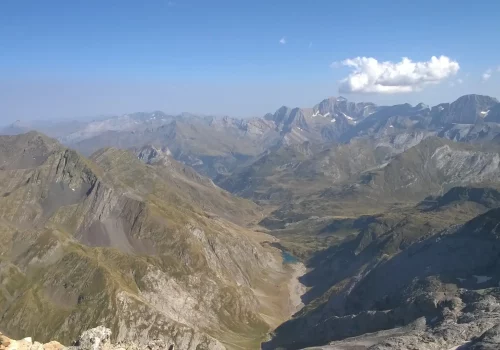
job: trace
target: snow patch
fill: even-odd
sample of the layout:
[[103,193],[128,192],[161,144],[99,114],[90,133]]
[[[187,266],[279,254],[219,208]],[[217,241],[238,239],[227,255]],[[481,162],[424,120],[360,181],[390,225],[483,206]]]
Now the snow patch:
[[312,116],[314,117],[319,116],[323,116],[318,112],[320,111],[316,111]]
[[392,125],[388,126],[391,128],[394,128],[394,126]]
[[483,117],[483,118],[487,116],[489,112],[489,110],[485,111],[481,111],[481,113],[480,111],[481,117]]
[[334,119],[331,119],[331,123],[335,123],[336,122],[336,118],[332,118]]
[[352,121],[355,119],[353,118],[350,116],[349,116],[342,112],[339,113],[342,113],[348,120]]
[[330,114],[328,111],[327,113],[323,115],[323,117],[327,117],[331,115]]

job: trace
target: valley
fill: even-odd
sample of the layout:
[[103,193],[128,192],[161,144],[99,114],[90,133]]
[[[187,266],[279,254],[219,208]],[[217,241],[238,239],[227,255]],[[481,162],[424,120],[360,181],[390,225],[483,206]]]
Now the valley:
[[383,106],[368,102],[354,103],[342,97],[330,97],[309,108],[280,107],[276,112],[250,119],[156,112],[131,114],[35,131],[19,122],[3,129],[0,147],[0,331],[15,340],[30,336],[43,343],[55,340],[68,346],[85,331],[102,325],[110,330],[109,343],[142,345],[155,338],[180,349],[430,349],[491,349],[484,344],[497,344],[500,321],[500,126],[497,116],[500,103],[490,96],[466,95],[451,103]]

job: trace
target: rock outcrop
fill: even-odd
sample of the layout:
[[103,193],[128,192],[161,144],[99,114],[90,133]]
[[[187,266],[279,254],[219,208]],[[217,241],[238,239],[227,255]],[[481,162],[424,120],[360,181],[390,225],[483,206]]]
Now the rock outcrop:
[[29,337],[17,341],[11,339],[0,333],[0,350],[172,350],[176,349],[173,344],[163,340],[157,339],[151,340],[144,344],[139,344],[132,342],[122,342],[113,344],[111,341],[111,330],[102,326],[97,327],[83,332],[73,345],[69,346],[65,346],[56,341],[52,341],[44,344],[34,341]]
[[51,341],[47,343],[43,344],[37,341],[33,341],[31,337],[28,337],[21,340],[14,340],[9,338],[1,333],[0,334],[0,350],[63,350],[68,349],[57,341]]

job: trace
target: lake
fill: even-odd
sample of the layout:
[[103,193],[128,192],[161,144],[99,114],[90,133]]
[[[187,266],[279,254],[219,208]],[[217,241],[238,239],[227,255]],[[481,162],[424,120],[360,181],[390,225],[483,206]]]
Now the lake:
[[284,265],[285,264],[290,264],[297,263],[298,261],[298,259],[289,253],[285,251],[282,251],[282,256]]

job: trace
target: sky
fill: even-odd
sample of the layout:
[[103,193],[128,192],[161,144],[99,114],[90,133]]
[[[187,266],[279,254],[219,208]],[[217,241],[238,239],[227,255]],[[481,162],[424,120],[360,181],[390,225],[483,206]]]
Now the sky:
[[413,103],[423,102],[431,105],[452,101],[464,94],[475,93],[500,97],[500,48],[498,44],[500,29],[500,2],[479,0],[472,2],[428,0],[399,1],[265,0],[156,0],[134,1],[124,0],[46,1],[1,0],[0,5],[0,123],[17,120],[79,118],[144,111],[162,110],[168,113],[188,112],[249,117],[272,112],[282,105],[311,107],[326,97],[340,95],[354,101],[370,101],[380,104]]

